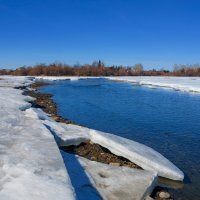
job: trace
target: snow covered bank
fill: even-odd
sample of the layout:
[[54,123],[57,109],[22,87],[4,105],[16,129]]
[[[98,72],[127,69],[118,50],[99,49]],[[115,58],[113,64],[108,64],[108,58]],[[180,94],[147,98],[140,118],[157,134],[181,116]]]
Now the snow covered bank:
[[21,87],[26,86],[30,84],[34,78],[35,77],[31,77],[17,76],[0,76],[0,77],[2,80],[0,82],[0,87],[13,87],[11,88],[17,87]]
[[189,92],[196,92],[200,93],[200,77],[158,77],[152,77],[140,76],[136,76],[134,77],[108,77],[108,79],[115,81],[123,81],[141,85],[145,85],[148,86],[169,88],[182,91]]
[[18,78],[3,77],[4,79],[0,81],[0,114],[1,118],[0,123],[0,200],[42,200],[46,199],[50,200],[75,199],[75,195],[68,175],[58,148],[52,135],[42,123],[40,119],[27,116],[24,110],[32,105],[26,101],[32,99],[22,95],[22,91],[11,87],[22,86],[31,82],[29,80],[22,77]]
[[75,80],[86,79],[101,78],[103,77],[94,77],[80,76],[36,76],[34,77],[38,80],[46,80],[50,81],[65,80],[71,80],[71,81]]

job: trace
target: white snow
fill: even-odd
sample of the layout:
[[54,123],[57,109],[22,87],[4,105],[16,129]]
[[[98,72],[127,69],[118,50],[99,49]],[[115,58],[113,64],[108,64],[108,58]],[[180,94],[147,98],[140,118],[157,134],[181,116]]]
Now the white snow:
[[160,87],[169,88],[186,92],[200,92],[200,77],[175,77],[157,76],[133,76],[129,77],[129,76],[124,76],[119,77],[108,77],[108,79],[115,81],[123,81],[141,85],[144,85],[152,87]]
[[51,118],[39,108],[30,108],[25,111],[25,115],[35,119],[39,119],[43,120],[42,122],[51,132],[54,136],[59,147],[60,146],[78,145],[81,143],[90,140],[90,138],[89,133],[90,129],[83,127],[71,124],[59,123],[55,121]]
[[30,84],[34,78],[35,77],[30,77],[18,76],[12,77],[14,76],[0,76],[0,79],[4,79],[2,80],[0,80],[0,87],[13,87],[11,88],[15,87],[26,86]]
[[101,195],[105,200],[122,200],[120,199],[128,200],[132,199],[133,200],[142,200],[149,195],[150,195],[157,183],[157,173],[153,172],[136,169],[132,169],[127,167],[117,167],[100,163],[82,158],[79,157],[79,161],[86,171],[92,182],[95,186]]
[[99,77],[83,76],[35,76],[35,79],[40,80],[47,80],[51,81],[64,80],[69,80],[73,81],[83,79],[90,79],[97,78],[101,78],[103,77]]
[[78,145],[80,144],[80,143],[88,141],[90,138],[88,132],[89,134],[89,129],[84,127],[78,126],[71,124],[58,123],[54,121],[45,120],[43,123],[49,127],[49,129],[59,137],[59,139],[57,139],[59,147],[60,146]]
[[25,115],[28,117],[35,119],[45,120],[54,121],[48,116],[49,115],[45,113],[39,108],[37,109],[32,107],[30,108],[25,110]]
[[71,200],[75,199],[75,194],[58,148],[53,136],[43,124],[40,119],[25,115],[27,114],[23,110],[30,107],[30,103],[26,102],[30,99],[22,95],[22,91],[10,87],[23,86],[24,84],[28,84],[29,81],[22,78],[4,78],[4,80],[0,80],[0,85],[5,87],[0,87],[0,114],[1,118],[0,123],[0,200],[45,200],[43,199],[53,200],[57,199],[61,200],[67,199]]

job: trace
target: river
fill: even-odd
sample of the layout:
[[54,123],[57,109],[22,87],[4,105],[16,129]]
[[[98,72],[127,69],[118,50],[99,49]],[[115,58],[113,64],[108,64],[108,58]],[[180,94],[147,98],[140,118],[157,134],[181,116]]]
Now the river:
[[143,143],[153,148],[165,156],[182,170],[185,174],[184,187],[173,191],[175,199],[195,200],[200,199],[200,192],[198,191],[200,187],[200,94],[195,94],[177,91],[171,89],[153,88],[146,87],[123,82],[114,82],[104,79],[85,79],[87,80],[67,81],[55,81],[53,85],[46,86],[41,89],[42,92],[52,93],[54,95],[53,99],[57,104],[60,115],[82,125],[95,129],[111,133],[133,140]]

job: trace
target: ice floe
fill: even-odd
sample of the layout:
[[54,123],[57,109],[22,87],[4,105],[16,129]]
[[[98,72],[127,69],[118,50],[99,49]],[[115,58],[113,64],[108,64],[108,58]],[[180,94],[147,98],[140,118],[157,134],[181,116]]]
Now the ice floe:
[[78,145],[83,142],[88,141],[90,138],[88,132],[89,134],[89,129],[79,126],[71,124],[65,125],[67,124],[54,122],[46,120],[43,123],[48,126],[48,128],[53,132],[54,136],[55,134],[58,138],[59,136],[58,145],[61,146]]
[[179,180],[182,181],[184,177],[184,175],[182,171],[178,169],[175,165],[159,153],[151,148],[147,146],[137,142],[111,134],[98,131],[94,130],[91,130],[90,133],[91,141],[92,141],[101,145],[108,149],[113,153],[119,156],[122,156],[126,158],[140,166],[145,170],[154,171],[158,173],[158,175],[167,178],[175,180]]

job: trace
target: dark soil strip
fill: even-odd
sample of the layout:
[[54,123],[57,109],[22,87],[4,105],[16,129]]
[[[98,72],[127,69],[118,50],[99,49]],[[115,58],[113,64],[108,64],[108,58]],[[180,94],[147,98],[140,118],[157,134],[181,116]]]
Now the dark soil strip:
[[35,100],[33,103],[33,107],[40,108],[45,112],[51,115],[51,116],[56,122],[60,122],[70,124],[68,123],[73,123],[73,122],[67,119],[65,119],[58,115],[58,110],[56,105],[52,98],[53,96],[52,94],[42,93],[38,92],[38,89],[43,86],[50,85],[50,83],[42,82],[36,82],[32,84],[31,85],[32,91],[29,90],[25,92],[25,95],[27,95],[35,98]]
[[115,166],[127,166],[131,168],[133,168],[142,169],[142,168],[125,158],[120,156],[115,155],[112,153],[107,149],[103,147],[98,144],[90,142],[85,142],[87,143],[81,143],[80,145],[76,146],[72,145],[72,146],[65,147],[61,147],[61,149],[69,153],[73,153],[86,158],[90,160],[99,162],[112,165]]

